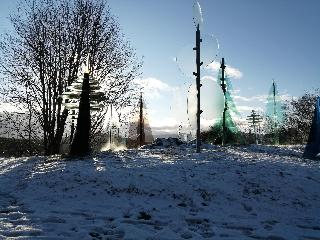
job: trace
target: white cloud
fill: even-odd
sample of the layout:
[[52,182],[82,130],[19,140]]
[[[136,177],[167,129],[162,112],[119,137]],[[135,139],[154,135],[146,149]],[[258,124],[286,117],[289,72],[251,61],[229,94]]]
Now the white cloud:
[[169,92],[174,90],[174,88],[159,79],[151,77],[147,78],[141,79],[135,79],[134,82],[135,83],[139,86],[140,86],[148,98],[158,98],[160,97],[162,92]]
[[[226,65],[226,69],[225,69],[228,76],[235,79],[241,79],[243,77],[243,73],[240,70],[229,65]],[[219,71],[220,67],[220,63],[216,62],[215,62],[208,64],[206,67],[206,69],[211,71],[215,73],[217,73]]]
[[220,68],[220,63],[218,62],[213,62],[209,64],[205,67],[205,69],[210,70],[214,72],[218,72]]
[[228,66],[227,64],[226,72],[229,77],[236,79],[241,79],[243,77],[243,73],[238,69],[236,68],[228,67]]
[[201,80],[208,80],[215,81],[216,83],[217,79],[216,78],[208,75],[204,75],[206,76],[201,77]]

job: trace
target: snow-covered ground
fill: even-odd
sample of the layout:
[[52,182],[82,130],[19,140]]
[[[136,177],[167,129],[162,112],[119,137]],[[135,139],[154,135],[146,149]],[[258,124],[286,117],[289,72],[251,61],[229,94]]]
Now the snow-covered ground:
[[201,154],[196,154],[192,148],[183,145],[176,148],[144,149],[119,152],[105,152],[86,159],[70,160],[59,157],[39,157],[0,159],[0,239],[155,239],[221,239],[316,240],[320,238],[320,162],[302,159],[301,147],[285,147],[280,148],[263,146],[227,147],[206,146]]

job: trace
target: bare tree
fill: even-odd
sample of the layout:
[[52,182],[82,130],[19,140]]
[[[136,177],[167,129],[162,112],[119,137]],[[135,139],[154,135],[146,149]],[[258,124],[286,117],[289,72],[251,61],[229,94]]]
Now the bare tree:
[[307,92],[302,96],[296,99],[293,99],[286,104],[284,113],[285,115],[284,119],[285,119],[284,123],[280,131],[280,140],[285,143],[296,144],[304,144],[307,142],[314,113],[314,109],[317,97],[320,96],[320,90],[316,90],[313,92]]
[[90,76],[98,80],[106,95],[104,107],[94,115],[92,134],[100,130],[110,103],[119,108],[131,103],[130,96],[135,94],[135,89],[132,80],[138,75],[142,63],[137,58],[133,49],[120,32],[119,24],[111,14],[105,0],[24,0],[19,6],[17,13],[10,18],[15,31],[4,36],[0,44],[1,54],[0,70],[4,76],[5,84],[2,88],[2,93],[5,100],[12,103],[19,103],[29,114],[29,118],[34,118],[41,126],[43,143],[45,154],[54,154],[59,152],[59,147],[64,133],[69,111],[63,107],[61,96],[66,90],[83,72],[81,68],[89,56],[90,70]]

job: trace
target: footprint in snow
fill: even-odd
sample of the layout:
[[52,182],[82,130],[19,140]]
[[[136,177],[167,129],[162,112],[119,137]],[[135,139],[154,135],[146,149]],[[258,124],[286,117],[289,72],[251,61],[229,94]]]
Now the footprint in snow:
[[29,211],[22,206],[17,201],[14,197],[4,193],[0,193],[0,239],[19,238],[23,239],[32,237],[41,236],[43,232],[35,226],[29,218],[28,214],[32,213],[32,211]]

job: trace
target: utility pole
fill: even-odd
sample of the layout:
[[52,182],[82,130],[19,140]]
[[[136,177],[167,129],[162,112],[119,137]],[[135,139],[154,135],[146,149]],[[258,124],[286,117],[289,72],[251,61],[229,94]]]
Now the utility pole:
[[253,127],[255,138],[255,143],[258,144],[257,131],[257,125],[259,125],[261,123],[262,119],[262,117],[258,114],[254,111],[256,110],[252,110],[251,115],[247,116],[247,119],[249,123]]
[[200,147],[201,143],[200,134],[200,116],[202,112],[202,111],[200,108],[200,89],[202,85],[201,86],[200,79],[200,68],[203,63],[200,59],[200,46],[202,41],[200,33],[200,29],[199,24],[197,24],[196,37],[196,47],[192,49],[196,51],[196,63],[197,73],[193,72],[193,75],[196,76],[196,80],[197,96],[197,121],[196,140],[196,152],[199,153],[200,153]]
[[140,99],[140,107],[139,124],[139,145],[142,146],[145,144],[144,127],[143,109],[143,101],[142,94],[141,92]]
[[226,141],[226,112],[228,108],[226,99],[226,95],[227,87],[225,81],[225,67],[226,69],[224,58],[222,58],[221,64],[220,69],[221,67],[221,86],[223,91],[224,97],[224,102],[223,119],[222,126],[223,130],[222,137],[222,145],[225,145]]

